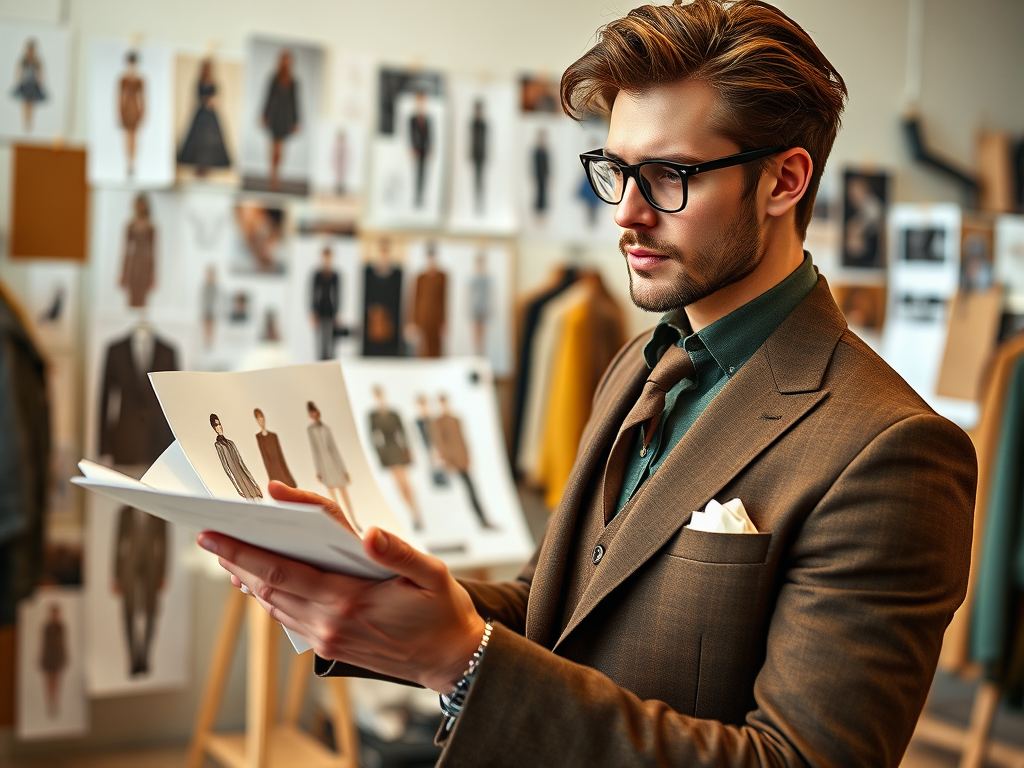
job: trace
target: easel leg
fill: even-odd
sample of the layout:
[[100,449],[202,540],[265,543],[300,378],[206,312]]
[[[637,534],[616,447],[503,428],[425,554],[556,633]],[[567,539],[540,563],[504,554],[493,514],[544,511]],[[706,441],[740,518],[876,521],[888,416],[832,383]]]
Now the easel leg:
[[336,746],[340,758],[339,767],[350,768],[358,768],[359,763],[358,754],[358,735],[353,716],[348,692],[347,683],[344,678],[332,677],[327,679],[331,691],[333,704],[332,721]]
[[186,764],[187,768],[202,768],[208,739],[214,728],[229,673],[239,634],[243,622],[246,596],[238,590],[233,589],[228,593],[224,606],[224,612],[218,631],[202,701],[196,718],[193,738],[190,746]]
[[293,658],[290,666],[289,675],[282,722],[285,727],[297,728],[301,714],[309,679],[312,673],[310,668],[311,664],[309,656],[305,654],[301,655],[296,654]]
[[976,694],[964,750],[960,764],[960,768],[981,768],[987,751],[988,740],[1000,698],[1000,692],[996,683],[982,682]]
[[256,600],[250,600],[248,608],[249,642],[248,665],[248,677],[245,757],[248,768],[266,768],[268,764],[268,747],[270,731],[273,726],[274,694],[276,690],[276,642],[280,630]]

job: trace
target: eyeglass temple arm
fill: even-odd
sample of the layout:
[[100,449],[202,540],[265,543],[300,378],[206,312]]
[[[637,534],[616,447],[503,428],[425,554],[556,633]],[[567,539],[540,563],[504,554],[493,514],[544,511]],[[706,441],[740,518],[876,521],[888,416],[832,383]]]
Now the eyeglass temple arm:
[[739,153],[715,160],[686,167],[687,174],[692,175],[722,168],[743,164],[784,151],[787,147],[773,147],[757,149]]

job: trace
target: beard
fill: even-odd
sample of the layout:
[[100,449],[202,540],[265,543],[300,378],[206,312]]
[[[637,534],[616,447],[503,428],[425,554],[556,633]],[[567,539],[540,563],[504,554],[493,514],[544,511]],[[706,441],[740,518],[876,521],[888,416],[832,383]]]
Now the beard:
[[627,263],[630,285],[630,295],[634,304],[645,311],[662,312],[691,305],[748,276],[759,266],[764,255],[763,238],[757,219],[753,197],[744,201],[734,221],[724,228],[708,243],[685,256],[675,244],[652,237],[643,231],[627,230],[622,233],[619,244],[620,252],[628,259],[626,247],[634,245],[661,253],[683,268],[672,284],[655,284],[651,273],[637,270],[636,275],[651,281],[641,288],[634,280],[634,273]]

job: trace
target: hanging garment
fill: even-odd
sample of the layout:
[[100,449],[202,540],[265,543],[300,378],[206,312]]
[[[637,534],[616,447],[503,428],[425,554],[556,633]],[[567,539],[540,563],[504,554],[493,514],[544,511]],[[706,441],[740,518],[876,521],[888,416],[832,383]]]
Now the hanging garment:
[[199,81],[197,88],[198,106],[187,134],[178,154],[178,160],[180,164],[196,166],[200,168],[225,168],[230,166],[230,158],[226,148],[218,117],[212,106],[212,101],[218,91],[214,83],[206,83]]
[[420,345],[418,351],[420,357],[436,358],[442,355],[442,334],[446,319],[447,274],[438,269],[429,269],[417,276],[414,291],[412,313],[412,321],[420,332]]
[[47,395],[45,364],[28,330],[28,324],[14,299],[0,282],[0,432],[4,437],[0,442],[0,626],[14,623],[16,603],[32,592],[42,569],[50,443],[50,413]]

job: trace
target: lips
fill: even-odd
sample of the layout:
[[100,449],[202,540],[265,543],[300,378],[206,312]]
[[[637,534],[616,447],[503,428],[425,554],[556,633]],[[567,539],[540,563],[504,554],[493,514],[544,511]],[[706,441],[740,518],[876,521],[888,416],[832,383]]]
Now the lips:
[[668,261],[668,257],[655,251],[637,247],[627,248],[627,256],[628,262],[631,268],[637,271],[649,271]]

